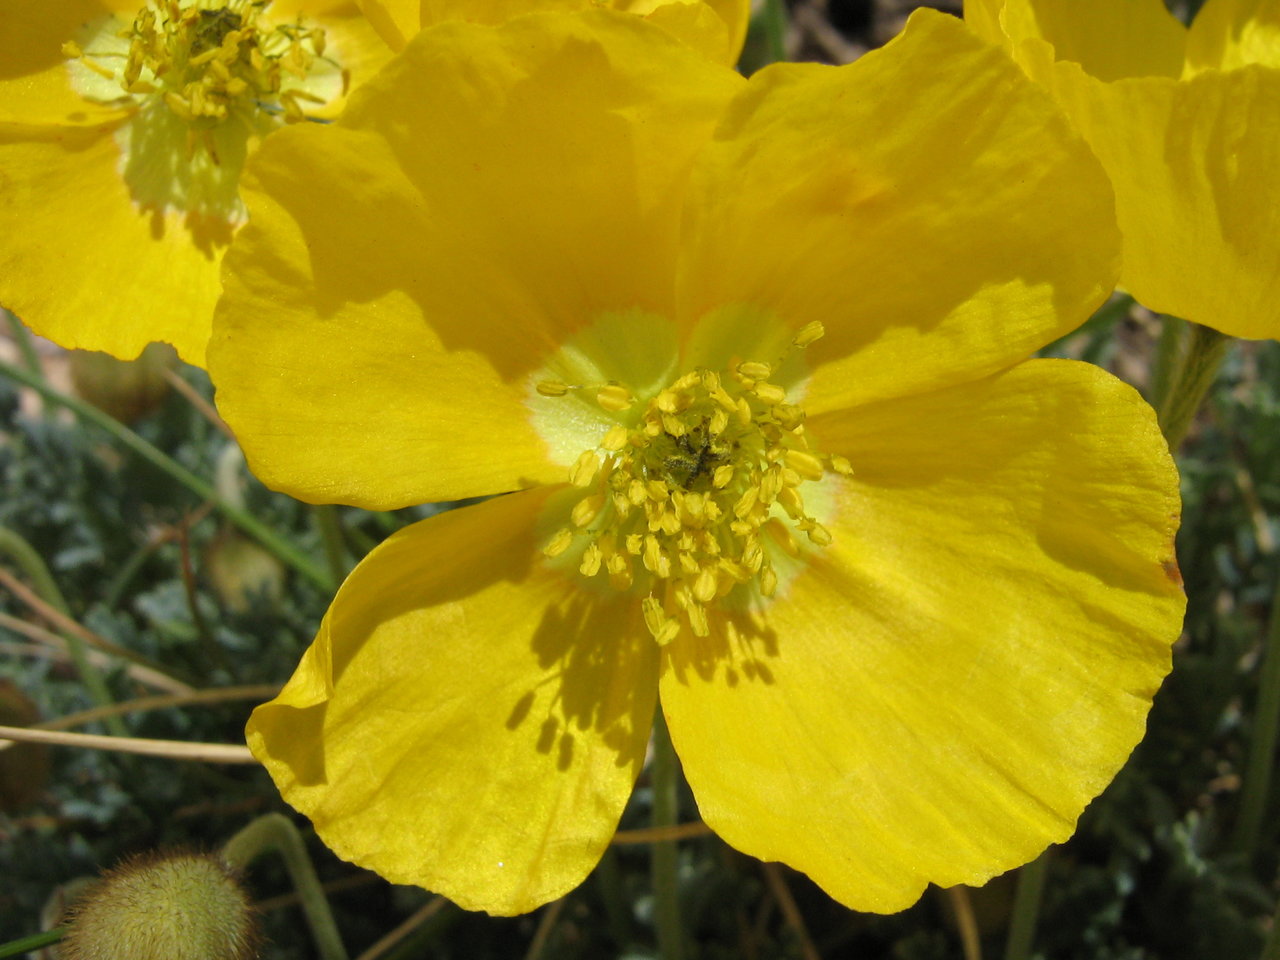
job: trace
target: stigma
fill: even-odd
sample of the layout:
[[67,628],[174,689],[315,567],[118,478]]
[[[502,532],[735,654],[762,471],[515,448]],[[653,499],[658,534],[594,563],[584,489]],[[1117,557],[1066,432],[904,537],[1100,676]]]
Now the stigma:
[[[805,432],[805,412],[772,377],[778,363],[746,359],[721,370],[701,368],[688,371],[645,399],[624,384],[572,385],[547,379],[536,384],[537,393],[550,399],[582,391],[615,421],[593,449],[584,450],[568,472],[571,485],[583,491],[570,510],[568,520],[542,548],[546,557],[573,557],[580,576],[605,579],[613,589],[641,594],[645,625],[658,644],[671,643],[686,626],[696,636],[708,636],[715,604],[737,591],[768,599],[778,590],[777,554],[799,557],[803,544],[821,547],[831,543],[831,534],[806,508],[804,488],[831,473],[850,474],[849,461],[812,450]],[[794,336],[790,349],[802,349],[823,335],[821,324],[811,323]]]

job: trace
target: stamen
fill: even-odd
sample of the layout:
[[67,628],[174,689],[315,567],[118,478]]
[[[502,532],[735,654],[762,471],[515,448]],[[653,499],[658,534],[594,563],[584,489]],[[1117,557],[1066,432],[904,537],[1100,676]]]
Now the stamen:
[[[794,558],[802,556],[795,531],[819,548],[833,542],[831,532],[808,513],[801,488],[832,473],[847,477],[854,471],[846,458],[812,450],[804,432],[805,411],[787,400],[785,387],[769,381],[780,364],[745,359],[723,372],[693,369],[650,396],[639,414],[609,428],[596,449],[582,452],[569,472],[569,482],[585,491],[570,511],[570,525],[557,531],[543,551],[550,558],[566,552],[574,540],[585,538],[577,566],[582,575],[592,577],[604,571],[614,589],[646,591],[642,606],[646,626],[658,644],[670,643],[685,626],[697,637],[710,633],[715,602],[740,586],[753,584],[760,598],[774,597],[780,584],[771,552]],[[577,387],[552,378],[535,383],[538,395],[555,398],[580,389],[609,413],[625,413],[639,402],[633,391],[618,383]],[[822,324],[814,322],[799,330],[788,349],[802,349],[823,336]]]

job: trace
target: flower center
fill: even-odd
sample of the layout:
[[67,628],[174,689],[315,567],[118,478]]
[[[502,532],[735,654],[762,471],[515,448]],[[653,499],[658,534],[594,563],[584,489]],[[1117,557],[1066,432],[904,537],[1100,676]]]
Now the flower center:
[[132,116],[117,135],[123,158],[123,173],[137,202],[145,207],[216,216],[233,224],[243,218],[236,187],[250,141],[283,123],[306,120],[306,105],[323,105],[345,93],[349,77],[326,52],[326,31],[301,20],[273,24],[264,13],[271,0],[149,0],[126,27],[114,16],[87,26],[80,36],[63,44],[73,87],[84,99],[129,110]]
[[73,40],[64,45],[63,53],[105,79],[117,82],[124,98],[160,97],[178,117],[207,129],[246,109],[267,111],[293,123],[307,118],[301,103],[324,104],[328,98],[307,89],[307,82],[325,51],[325,30],[298,22],[269,26],[260,16],[267,3],[256,0],[211,0],[203,4],[184,4],[174,0],[151,0],[118,37],[127,43],[127,52],[118,49],[84,50]]
[[[708,606],[742,586],[754,585],[762,597],[772,597],[779,585],[771,551],[798,556],[797,531],[818,547],[831,543],[831,534],[806,510],[802,486],[822,479],[827,469],[847,475],[851,468],[846,459],[813,451],[805,434],[803,408],[788,402],[785,389],[769,381],[775,366],[758,360],[734,363],[726,374],[699,368],[676,379],[642,405],[628,387],[615,383],[589,387],[542,380],[536,388],[543,396],[560,397],[574,390],[587,391],[604,411],[629,419],[607,430],[596,448],[582,452],[570,471],[570,483],[584,491],[571,510],[570,525],[561,528],[543,548],[547,557],[557,557],[580,546],[579,572],[588,578],[604,574],[614,589],[647,591],[642,604],[646,625],[659,644],[669,643],[679,634],[682,620],[698,636],[709,635]],[[791,344],[801,349],[823,335],[820,323],[803,328]]]

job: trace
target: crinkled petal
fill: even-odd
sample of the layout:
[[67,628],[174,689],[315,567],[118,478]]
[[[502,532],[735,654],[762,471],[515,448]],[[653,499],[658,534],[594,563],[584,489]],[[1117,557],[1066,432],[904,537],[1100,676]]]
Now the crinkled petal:
[[26,321],[32,329],[66,347],[103,351],[125,360],[135,358],[150,341],[173,343],[184,360],[202,366],[214,303],[218,297],[220,259],[232,232],[226,223],[140,209],[133,201],[119,171],[121,160],[116,124],[103,127],[30,127],[0,123],[0,239],[0,302]]
[[849,457],[854,473],[836,492],[833,540],[736,641],[678,639],[661,677],[661,703],[703,817],[716,832],[745,853],[802,869],[835,898],[856,909],[890,912],[909,906],[927,885],[979,884],[1068,836],[1084,806],[1106,786],[1142,735],[1151,699],[1167,670],[1185,606],[1172,550],[1179,506],[1176,474],[1152,413],[1133,390],[1096,368],[1069,361],[1032,361],[986,380],[811,420],[814,440]]
[[502,491],[565,477],[528,421],[533,373],[574,333],[608,312],[637,309],[670,316],[680,195],[693,156],[741,77],[706,62],[638,18],[602,12],[530,15],[498,28],[451,22],[423,31],[392,64],[359,93],[338,125],[293,127],[268,138],[250,166],[256,181],[243,190],[252,215],[230,255],[211,359],[220,408],[239,436],[255,472],[269,484],[306,499],[329,499],[381,508]]
[[1280,68],[1280,6],[1272,0],[1207,0],[1195,16],[1188,34],[1186,72],[1194,73],[1204,70],[1230,70],[1254,64]]
[[334,600],[316,642],[279,698],[255,710],[247,730],[249,745],[271,774],[286,800],[312,820],[319,835],[336,853],[397,883],[418,884],[447,896],[464,907],[503,915],[525,912],[564,894],[583,880],[602,854],[614,831],[642,763],[656,694],[656,656],[632,603],[619,596],[590,596],[574,581],[541,566],[534,526],[549,491],[523,492],[441,515],[402,530],[378,547],[353,571]]
[[1098,83],[1066,63],[1056,73],[1059,98],[1107,170],[1115,189],[1117,214],[1125,246],[1121,282],[1145,307],[1207,325],[1232,336],[1280,339],[1280,176],[1280,71],[1254,66],[1226,73],[1208,72],[1182,82],[1157,78]]
[[746,91],[734,101],[697,167],[691,189],[680,281],[680,316],[690,324],[717,312],[752,328],[768,318],[796,328],[820,320],[827,334],[805,353],[816,369],[805,404],[810,413],[888,396],[903,395],[990,374],[1084,321],[1114,286],[1118,243],[1109,186],[1100,167],[1051,102],[1001,52],[981,43],[953,17],[919,10],[898,40],[846,67],[778,64],[753,75]]
[[1016,51],[1027,40],[1043,40],[1054,46],[1056,59],[1077,62],[1090,74],[1105,81],[1134,76],[1179,76],[1182,71],[1187,31],[1160,0],[985,0],[965,0],[965,19],[986,40]]
[[[749,0],[613,0],[608,5],[615,9],[647,18],[691,46],[710,59],[730,65],[735,64],[741,51],[749,18]],[[602,6],[601,0],[421,0],[421,26],[457,19],[478,23],[498,24],[523,14],[538,11],[582,11]],[[394,10],[395,3],[380,3],[395,20],[401,33],[411,37],[419,22]],[[372,6],[380,5],[372,0],[365,0]]]

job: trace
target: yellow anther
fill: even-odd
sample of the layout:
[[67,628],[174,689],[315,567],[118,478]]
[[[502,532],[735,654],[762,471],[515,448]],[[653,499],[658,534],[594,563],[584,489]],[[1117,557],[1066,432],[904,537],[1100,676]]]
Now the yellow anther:
[[600,550],[597,544],[591,542],[584,552],[580,566],[580,571],[584,576],[591,577],[595,576],[600,570],[603,558]]
[[696,560],[690,553],[682,551],[678,556],[677,560],[682,572],[688,575],[697,575],[700,569]]
[[754,381],[761,381],[766,380],[773,373],[770,364],[757,361],[746,361],[738,364],[737,368],[737,372],[743,379]]
[[599,495],[585,497],[577,502],[571,512],[571,520],[576,527],[584,527],[591,523],[599,513],[604,504],[604,497]]
[[679,411],[680,407],[679,400],[679,395],[671,389],[667,389],[660,392],[653,402],[657,409],[666,413],[675,413]]
[[685,497],[683,505],[684,512],[695,521],[702,518],[705,512],[705,500],[702,495],[695,492],[691,492]]
[[753,536],[749,538],[748,544],[744,549],[742,555],[742,561],[745,566],[754,573],[760,571],[764,558],[763,548],[759,540]]
[[190,105],[185,99],[174,92],[170,91],[164,95],[165,102],[173,113],[184,119],[193,119],[193,113]]
[[783,486],[781,470],[771,467],[761,479],[759,486],[759,495],[762,502],[769,505],[775,502]]
[[823,473],[822,462],[810,452],[792,450],[787,452],[786,461],[788,466],[806,480],[822,480]]
[[730,463],[726,463],[716,468],[713,474],[712,485],[717,489],[723,489],[730,483],[734,475],[734,466]]
[[762,402],[771,405],[782,404],[786,398],[786,393],[783,388],[775,384],[764,382],[755,384],[753,391]]
[[825,332],[824,325],[818,321],[811,321],[799,330],[792,342],[794,346],[801,348],[805,347],[824,336]]
[[748,487],[741,495],[733,506],[733,514],[740,519],[747,517],[757,505],[760,491],[759,487]]
[[611,452],[616,452],[621,450],[627,443],[629,432],[625,427],[619,425],[612,428],[607,432],[601,444],[602,448]]
[[724,432],[728,426],[729,422],[729,418],[728,414],[725,410],[717,408],[712,414],[708,423],[708,427],[709,433],[713,436],[718,436]]
[[829,458],[829,463],[832,470],[837,473],[844,476],[848,476],[852,475],[853,471],[851,464],[845,457],[838,455],[834,455]]
[[567,528],[561,528],[553,537],[542,550],[545,556],[553,558],[565,552],[572,542],[573,536],[573,532]]
[[718,579],[714,567],[708,566],[702,568],[698,573],[693,585],[693,595],[703,603],[708,603],[715,598],[718,585]]
[[635,556],[639,556],[642,551],[645,537],[639,533],[626,535],[625,544],[625,548],[628,553]]
[[778,494],[777,503],[792,517],[796,519],[803,517],[804,509],[802,497],[793,486],[783,486]]
[[739,424],[744,427],[750,426],[753,420],[753,416],[750,405],[745,398],[739,397],[735,407]]
[[762,595],[767,598],[774,596],[777,588],[778,580],[776,572],[769,566],[762,569],[759,576],[760,590]]
[[678,438],[686,435],[687,430],[683,421],[677,416],[667,413],[661,414],[661,422],[663,429],[669,436]]
[[596,401],[603,408],[612,412],[621,412],[630,408],[634,402],[634,397],[628,389],[620,385],[610,384],[598,389],[596,393]]
[[782,428],[789,431],[794,430],[804,422],[805,414],[803,409],[792,404],[780,403],[773,407],[771,412]]
[[715,387],[709,390],[710,397],[725,410],[730,413],[736,412],[738,408],[736,400],[722,387],[718,383]]
[[695,636],[704,637],[709,635],[709,624],[705,607],[698,603],[689,603],[685,608],[685,613],[691,629]]
[[587,487],[594,478],[600,466],[600,461],[594,451],[585,451],[579,457],[570,471],[570,482],[576,487]]
[[670,489],[666,483],[657,479],[648,481],[646,488],[649,497],[653,500],[659,502],[664,502],[668,500],[670,496]]

